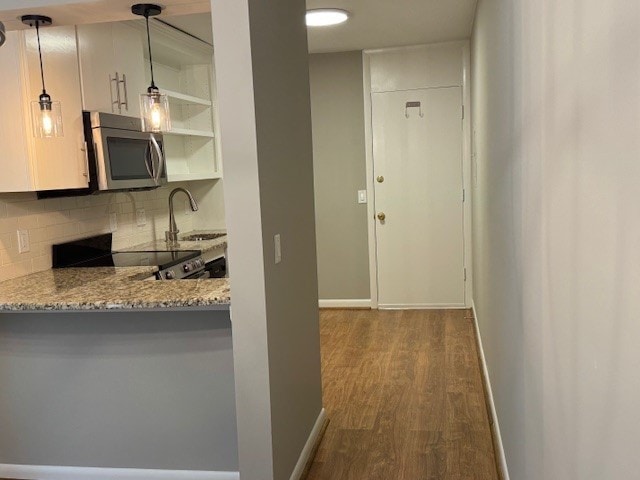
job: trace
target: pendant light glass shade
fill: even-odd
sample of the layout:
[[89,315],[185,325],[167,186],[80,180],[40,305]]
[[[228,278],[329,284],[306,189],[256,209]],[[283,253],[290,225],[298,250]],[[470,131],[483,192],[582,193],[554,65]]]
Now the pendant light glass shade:
[[42,92],[37,101],[31,102],[31,111],[33,135],[38,138],[50,138],[63,136],[63,129],[61,105],[59,101],[52,101],[51,96],[46,92],[40,37],[39,30],[41,26],[47,26],[52,24],[52,18],[40,15],[26,15],[21,17],[22,23],[36,28],[36,30],[42,87]]
[[153,61],[149,25],[149,17],[156,16],[160,14],[162,10],[161,6],[154,4],[135,4],[130,8],[133,14],[145,17],[148,48],[151,83],[146,92],[140,95],[140,106],[142,125],[142,131],[147,132],[158,133],[170,131],[171,127],[169,105],[168,98],[165,94],[161,94],[155,84],[153,66]]
[[140,108],[142,120],[142,130],[146,132],[158,133],[170,131],[171,127],[169,108],[169,104],[167,95],[161,94],[157,88],[150,87],[146,93],[140,95]]
[[63,125],[62,120],[61,105],[59,101],[52,101],[49,95],[42,94],[39,100],[31,102],[31,112],[33,133],[36,138],[44,138],[59,137],[63,136]]

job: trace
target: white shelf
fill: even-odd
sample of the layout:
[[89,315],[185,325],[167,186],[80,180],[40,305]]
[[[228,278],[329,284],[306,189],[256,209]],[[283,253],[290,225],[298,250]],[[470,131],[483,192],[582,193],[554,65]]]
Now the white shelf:
[[204,173],[189,173],[173,174],[169,174],[168,181],[171,182],[179,182],[186,181],[203,180],[218,179],[222,178],[221,173],[217,172],[208,173]]
[[168,132],[164,132],[163,135],[189,136],[203,137],[214,138],[214,132],[210,131],[199,130],[179,128],[173,128]]
[[165,94],[172,100],[176,103],[183,105],[189,105],[212,106],[212,102],[206,99],[182,93],[164,89],[160,92]]

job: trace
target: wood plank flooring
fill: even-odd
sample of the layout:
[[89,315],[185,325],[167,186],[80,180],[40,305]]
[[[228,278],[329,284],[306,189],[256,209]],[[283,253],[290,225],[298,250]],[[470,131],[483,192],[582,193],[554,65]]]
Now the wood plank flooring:
[[321,315],[321,333],[324,403],[330,421],[306,480],[372,479],[498,480],[496,465],[470,311],[458,310],[386,311],[366,310],[322,310]]

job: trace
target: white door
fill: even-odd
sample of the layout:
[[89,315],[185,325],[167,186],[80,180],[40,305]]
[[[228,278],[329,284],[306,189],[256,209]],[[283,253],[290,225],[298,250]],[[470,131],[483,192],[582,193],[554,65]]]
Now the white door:
[[463,145],[462,128],[462,91],[460,87],[451,87],[379,93],[372,93],[373,142],[378,288],[379,308],[414,308],[463,307],[465,303],[463,181],[462,158]]

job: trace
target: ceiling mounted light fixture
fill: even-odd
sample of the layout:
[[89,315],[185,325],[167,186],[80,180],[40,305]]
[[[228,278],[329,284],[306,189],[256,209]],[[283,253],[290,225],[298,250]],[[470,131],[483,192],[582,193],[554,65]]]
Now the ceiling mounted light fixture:
[[152,53],[149,26],[149,18],[160,14],[162,10],[161,6],[154,4],[136,4],[131,7],[132,13],[144,17],[146,22],[146,28],[151,78],[151,83],[146,92],[140,95],[140,102],[142,125],[142,131],[147,132],[158,133],[171,131],[170,119],[169,105],[167,96],[161,93],[155,84],[154,77]]
[[52,24],[52,18],[40,15],[25,15],[21,17],[21,22],[36,29],[42,87],[42,92],[37,101],[31,102],[32,125],[34,137],[45,138],[59,137],[63,136],[61,105],[59,101],[52,101],[51,96],[46,92],[40,37],[39,31],[41,26],[48,26]]
[[350,15],[348,11],[340,9],[330,8],[322,8],[320,9],[316,9],[308,10],[306,14],[306,25],[310,27],[317,27],[337,25],[347,21]]

